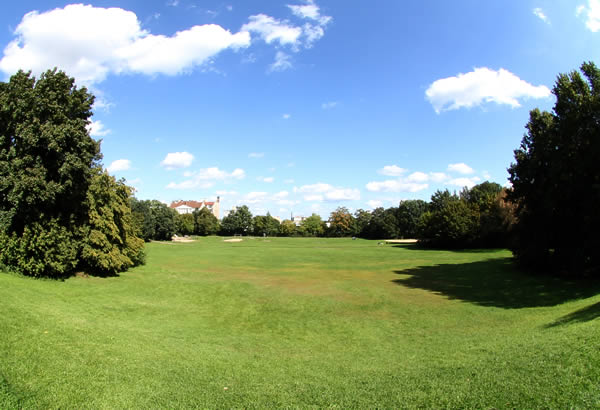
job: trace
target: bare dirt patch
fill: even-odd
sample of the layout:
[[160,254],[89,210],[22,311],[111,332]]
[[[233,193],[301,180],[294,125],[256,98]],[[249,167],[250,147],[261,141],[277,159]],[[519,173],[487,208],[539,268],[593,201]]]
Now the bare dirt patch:
[[417,239],[397,239],[393,240],[385,240],[385,243],[395,244],[399,244],[416,243],[417,241]]
[[243,239],[235,238],[233,239],[226,239],[222,241],[224,242],[239,242],[243,241]]
[[196,241],[190,238],[174,236],[172,239],[173,242],[187,243],[191,242],[195,242]]

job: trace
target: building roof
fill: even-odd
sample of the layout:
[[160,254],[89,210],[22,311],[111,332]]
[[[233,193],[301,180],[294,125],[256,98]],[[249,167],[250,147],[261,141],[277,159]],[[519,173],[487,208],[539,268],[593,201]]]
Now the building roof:
[[170,208],[176,208],[183,205],[196,209],[201,208],[204,206],[213,206],[215,202],[197,201],[185,201],[181,200],[179,201],[175,201],[170,204]]

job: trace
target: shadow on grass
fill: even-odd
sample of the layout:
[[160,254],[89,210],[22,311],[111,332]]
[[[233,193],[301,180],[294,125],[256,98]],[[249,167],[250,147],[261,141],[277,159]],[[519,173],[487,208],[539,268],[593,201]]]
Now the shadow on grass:
[[411,288],[428,290],[446,297],[485,306],[490,306],[510,309],[517,308],[552,306],[571,300],[590,297],[600,293],[600,282],[567,279],[528,274],[520,271],[513,265],[512,258],[500,258],[462,264],[445,264],[395,271],[399,275],[408,275],[408,277],[393,280],[394,283]]
[[408,250],[423,251],[433,251],[437,252],[441,251],[461,253],[488,253],[496,251],[501,251],[506,249],[504,248],[448,248],[425,246],[418,243],[409,243],[405,244],[397,244],[391,245],[396,248],[400,248]]
[[581,323],[590,321],[600,317],[600,302],[596,303],[588,306],[571,313],[560,318],[556,320],[556,321],[545,326],[546,328],[550,328],[569,324],[574,323]]

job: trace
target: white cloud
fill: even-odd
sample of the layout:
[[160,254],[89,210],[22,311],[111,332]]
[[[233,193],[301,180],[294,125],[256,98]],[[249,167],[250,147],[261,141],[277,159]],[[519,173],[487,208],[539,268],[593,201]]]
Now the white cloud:
[[474,171],[471,167],[464,163],[458,163],[454,164],[449,164],[447,170],[450,172],[455,172],[466,175],[474,173]]
[[588,0],[587,6],[583,5],[579,5],[576,9],[576,15],[579,16],[583,15],[587,18],[586,21],[586,26],[590,31],[594,32],[598,32],[600,29],[600,0]]
[[430,177],[426,174],[422,172],[415,172],[406,177],[406,181],[408,182],[415,183],[424,183],[428,181]]
[[520,106],[519,99],[534,98],[544,98],[550,96],[551,92],[545,85],[534,86],[526,82],[510,72],[502,68],[496,71],[484,67],[474,69],[474,71],[456,76],[437,80],[430,85],[426,92],[426,97],[437,113],[462,108],[468,108],[491,102],[508,105],[514,108]]
[[288,197],[289,196],[289,192],[287,191],[281,191],[278,193],[274,194],[273,198],[274,197],[276,199],[283,199]]
[[161,163],[162,166],[168,169],[172,169],[189,167],[193,161],[194,157],[193,155],[187,152],[176,152],[172,153],[168,153],[164,160]]
[[480,181],[480,177],[473,177],[469,178],[463,177],[464,178],[459,178],[453,179],[449,181],[449,184],[452,185],[459,187],[465,187],[471,188],[476,185]]
[[253,152],[248,154],[248,158],[260,158],[264,157],[265,154],[263,153],[259,153]]
[[259,203],[265,200],[269,193],[265,192],[251,192],[247,194],[246,194],[243,199],[238,202],[242,203],[240,202],[245,202],[250,204],[254,204]]
[[262,181],[268,183],[273,183],[274,181],[274,177],[264,177],[266,178],[261,178]]
[[291,114],[286,113],[282,115],[282,118],[286,120],[291,118]]
[[383,169],[378,170],[378,173],[383,175],[390,176],[400,176],[406,172],[407,172],[407,170],[403,168],[399,167],[395,165],[388,165],[381,168]]
[[444,173],[438,172],[431,172],[429,175],[432,182],[439,183],[443,182],[449,179],[450,177]]
[[288,184],[292,184],[296,181],[293,179],[287,179],[283,181],[285,182],[284,183]]
[[533,14],[544,22],[548,24],[550,24],[550,20],[549,19],[542,9],[538,7],[533,9]]
[[357,189],[341,188],[337,188],[325,193],[325,199],[331,201],[354,200],[360,200],[360,191]]
[[228,182],[245,178],[245,170],[238,168],[229,173],[216,167],[211,167],[209,168],[201,169],[195,172],[187,172],[183,175],[190,179],[178,183],[172,182],[168,184],[166,188],[171,189],[204,189],[213,187],[215,183],[214,181],[223,181]]
[[368,202],[367,200],[367,205],[372,209],[379,208],[377,207],[382,207],[383,203],[382,201],[378,200],[369,200]]
[[192,189],[206,189],[210,188],[214,186],[214,182],[203,181],[193,180],[187,180],[180,183],[171,182],[165,187],[168,189],[191,190]]
[[264,14],[257,14],[249,17],[249,22],[243,25],[240,32],[252,32],[256,33],[268,44],[273,42],[277,42],[281,45],[293,45],[297,44],[302,33],[302,28],[290,25],[288,21],[281,21]]
[[306,5],[287,5],[292,11],[294,15],[300,18],[311,20],[312,23],[308,22],[304,24],[302,28],[304,36],[306,37],[306,47],[311,47],[313,43],[324,36],[324,28],[333,18],[329,16],[322,16],[320,13],[320,8],[315,4],[313,0],[308,0]]
[[324,16],[320,14],[320,8],[315,4],[313,0],[309,0],[303,5],[287,5],[296,17],[309,21],[300,26],[295,25],[287,20],[280,20],[264,14],[253,15],[249,17],[249,22],[242,26],[241,31],[245,31],[255,33],[264,41],[268,44],[276,42],[281,46],[290,46],[293,51],[297,51],[302,44],[306,48],[312,47],[313,43],[323,37],[325,32],[325,27],[332,21],[332,17],[328,16]]
[[104,136],[108,135],[111,131],[110,129],[106,129],[104,128],[104,124],[99,120],[97,121],[93,121],[89,124],[87,128],[90,135],[90,136],[95,137]]
[[322,103],[321,105],[322,109],[326,110],[335,108],[338,104],[338,102],[334,101],[330,102]]
[[291,60],[291,56],[283,52],[279,51],[275,55],[275,60],[269,67],[269,72],[279,72],[284,71],[293,67]]
[[113,161],[107,168],[107,171],[110,173],[129,170],[131,167],[131,161],[126,159],[121,159]]
[[19,69],[32,70],[36,75],[55,65],[81,82],[88,85],[101,82],[110,74],[133,73],[174,75],[189,71],[208,62],[222,51],[228,49],[236,49],[250,46],[250,35],[246,30],[234,34],[217,25],[194,26],[170,36],[154,35],[143,29],[135,13],[118,8],[103,8],[79,4],[73,4],[46,12],[33,11],[26,14],[14,32],[16,38],[5,47],[3,57],[0,61],[0,71],[11,74]]
[[166,4],[167,6],[176,7],[179,5],[179,0],[168,0]]
[[356,189],[339,187],[335,187],[329,184],[323,183],[317,183],[310,185],[305,185],[298,188],[294,188],[294,192],[304,194],[304,200],[309,201],[333,201],[358,200],[360,199],[360,191]]
[[420,183],[410,182],[399,179],[400,180],[391,180],[376,182],[369,182],[366,186],[367,190],[374,192],[409,192],[414,193],[428,188],[429,185],[425,183]]

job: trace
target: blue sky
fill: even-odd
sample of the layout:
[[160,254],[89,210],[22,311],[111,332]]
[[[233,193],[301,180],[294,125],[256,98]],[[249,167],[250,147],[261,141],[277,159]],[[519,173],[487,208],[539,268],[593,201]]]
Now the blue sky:
[[402,199],[427,199],[438,189],[458,190],[487,180],[507,184],[507,172],[532,108],[551,109],[554,101],[550,91],[558,74],[578,68],[585,61],[597,61],[600,24],[600,0],[402,1],[350,2],[346,0],[232,1],[210,0],[100,0],[82,4],[51,0],[37,1],[24,0],[3,4],[0,16],[0,70],[5,80],[20,68],[38,73],[57,66],[97,95],[91,134],[102,139],[103,163],[110,173],[136,187],[137,198],[170,201],[178,199],[211,200],[221,196],[221,211],[246,203],[256,215],[268,212],[279,217],[317,213],[325,217],[339,205],[353,210],[395,206]]

